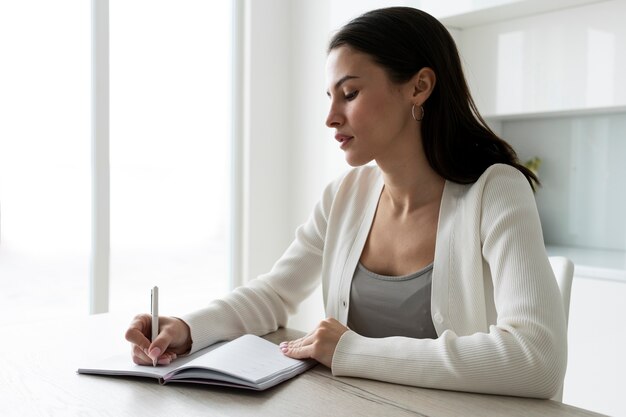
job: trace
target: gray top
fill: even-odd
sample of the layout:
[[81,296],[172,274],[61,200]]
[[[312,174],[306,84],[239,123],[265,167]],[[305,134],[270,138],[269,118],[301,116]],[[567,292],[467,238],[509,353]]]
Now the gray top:
[[438,338],[431,316],[431,304],[432,264],[410,275],[396,277],[380,275],[366,269],[360,262],[357,267],[351,284],[350,303],[348,318],[348,328],[363,336],[377,338],[395,336],[403,336],[417,338]]

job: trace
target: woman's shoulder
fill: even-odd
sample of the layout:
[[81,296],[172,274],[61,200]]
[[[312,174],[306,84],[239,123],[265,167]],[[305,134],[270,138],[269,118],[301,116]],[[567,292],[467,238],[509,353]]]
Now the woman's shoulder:
[[517,182],[524,182],[530,186],[530,184],[523,173],[518,169],[511,165],[500,163],[496,163],[487,168],[479,178],[477,182],[508,182],[512,181]]
[[530,184],[524,174],[516,168],[510,165],[504,164],[494,164],[485,170],[475,183],[466,184],[450,183],[446,185],[447,189],[446,197],[453,200],[466,202],[463,204],[477,204],[481,205],[490,202],[517,201],[521,199],[526,200],[534,200],[534,196]]
[[525,189],[532,191],[532,188],[526,176],[519,170],[513,166],[506,164],[498,163],[492,165],[486,169],[476,182],[467,185],[466,188],[483,193],[487,189],[498,189],[510,192]]

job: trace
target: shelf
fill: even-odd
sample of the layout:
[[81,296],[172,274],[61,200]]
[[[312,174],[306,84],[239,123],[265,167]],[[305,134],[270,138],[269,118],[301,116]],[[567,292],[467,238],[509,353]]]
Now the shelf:
[[483,118],[488,121],[504,121],[527,120],[567,117],[579,117],[610,114],[626,113],[626,105],[617,105],[619,106],[595,107],[572,109],[567,109],[556,111],[535,112],[529,113],[516,113],[492,115],[483,115]]
[[607,250],[580,248],[574,247],[548,245],[546,248],[549,256],[565,256],[574,262],[575,266],[575,276],[578,277],[609,280],[621,282],[626,284],[626,251],[614,250]]
[[552,0],[548,1],[542,0],[503,0],[501,5],[494,6],[452,15],[447,15],[444,13],[433,13],[446,27],[460,29],[513,19],[533,15],[574,7],[595,3],[608,0]]

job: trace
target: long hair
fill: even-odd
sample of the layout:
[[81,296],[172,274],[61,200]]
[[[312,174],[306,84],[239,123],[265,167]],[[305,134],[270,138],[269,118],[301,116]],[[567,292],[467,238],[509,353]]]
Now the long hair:
[[431,167],[445,179],[464,184],[475,182],[489,166],[498,163],[508,164],[521,171],[534,189],[533,181],[539,183],[535,174],[521,164],[513,148],[490,129],[479,113],[469,91],[455,42],[444,26],[436,19],[423,11],[408,7],[389,7],[368,12],[351,21],[339,30],[330,40],[328,51],[344,45],[369,55],[384,69],[394,83],[408,82],[421,68],[428,67],[435,72],[437,80],[430,96],[423,105],[425,114],[421,124],[424,152]]

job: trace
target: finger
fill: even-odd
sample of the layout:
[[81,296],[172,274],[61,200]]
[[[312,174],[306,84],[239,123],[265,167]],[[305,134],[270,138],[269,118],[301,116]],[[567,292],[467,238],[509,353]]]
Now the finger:
[[281,347],[285,346],[285,345],[291,348],[299,347],[305,344],[305,337],[304,337],[290,341],[285,341],[280,344]]
[[137,345],[133,344],[132,346],[131,353],[132,359],[135,364],[142,365],[153,365],[153,361],[147,354],[147,350],[143,349]]
[[161,356],[157,361],[157,364],[162,365],[169,365],[177,356],[175,353],[171,352],[167,352]]
[[308,334],[298,339],[290,341],[282,342],[279,346],[283,353],[288,353],[288,356],[295,357],[291,355],[298,354],[308,354],[307,358],[311,356],[313,352],[311,347],[316,339],[316,329]]
[[305,359],[313,357],[313,345],[309,344],[296,346],[292,346],[288,344],[281,344],[280,347],[282,352],[287,356],[296,359]]
[[152,342],[147,349],[147,354],[154,362],[158,362],[162,355],[170,353],[166,352],[172,340],[172,338],[169,331],[162,331]]
[[[132,356],[133,362],[139,365],[154,365],[154,360],[148,356],[147,349],[144,350],[137,345],[133,344],[132,347]],[[156,362],[161,365],[168,365],[177,358],[177,353],[167,351],[158,358]]]
[[302,346],[303,345],[312,343],[313,337],[314,336],[316,331],[317,331],[317,327],[307,334],[303,336],[300,338],[290,341],[285,341],[280,344],[281,348],[284,345],[288,345],[292,347]]
[[125,339],[130,342],[141,347],[142,349],[146,349],[150,346],[150,341],[147,336],[147,332],[150,327],[151,321],[150,316],[146,315],[137,315],[133,320],[130,325],[125,334]]

